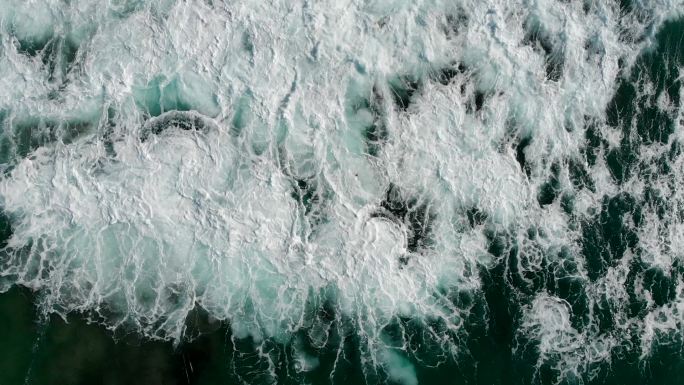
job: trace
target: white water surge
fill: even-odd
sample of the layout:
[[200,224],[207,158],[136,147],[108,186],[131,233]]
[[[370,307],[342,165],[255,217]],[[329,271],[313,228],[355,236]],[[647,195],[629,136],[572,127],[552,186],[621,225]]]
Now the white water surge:
[[[77,311],[95,314],[110,328],[133,327],[148,336],[181,340],[187,314],[198,304],[214,318],[229,321],[235,336],[288,342],[296,330],[306,329],[322,346],[328,332],[315,310],[324,301],[335,303],[336,317],[349,319],[367,347],[369,363],[386,367],[389,376],[400,383],[416,384],[415,372],[400,349],[387,349],[382,329],[397,316],[444,322],[447,330],[458,331],[468,310],[455,307],[444,291],[480,291],[479,267],[495,263],[487,248],[486,231],[503,232],[521,241],[532,227],[544,230],[536,246],[551,260],[563,247],[577,256],[580,279],[586,279],[579,245],[580,233],[558,201],[540,206],[537,193],[560,163],[560,190],[571,191],[566,161],[581,158],[587,121],[596,121],[605,137],[621,137],[603,122],[607,104],[643,48],[651,46],[658,26],[684,8],[682,0],[643,1],[633,13],[622,15],[619,6],[608,1],[241,1],[115,1],[5,0],[0,9],[0,107],[5,174],[0,181],[0,202],[14,229],[0,260],[0,292],[18,284],[42,291],[46,311],[62,314]],[[569,305],[549,294],[539,294],[525,310],[521,332],[540,341],[542,356],[561,355],[569,371],[604,357],[617,341],[596,339],[591,327],[580,333],[568,322]],[[636,179],[618,187],[601,157],[589,171],[596,189],[576,192],[573,216],[589,219],[604,197],[625,190],[638,197],[644,188]],[[591,300],[605,290],[619,303],[623,274],[617,265],[587,289]],[[671,265],[682,251],[653,253],[653,264]],[[533,141],[524,151],[525,167],[516,158],[516,144],[525,137]],[[390,208],[396,200],[409,208],[404,222]],[[435,335],[446,351],[458,354],[457,342]],[[467,211],[476,207],[486,220],[469,225]],[[658,241],[659,232],[644,229],[639,242]],[[668,308],[655,311],[681,318],[683,313]],[[671,231],[672,244],[683,245],[678,231]],[[668,327],[661,321],[653,321],[644,330]],[[302,355],[302,371],[316,364]],[[683,170],[674,164],[678,184]]]

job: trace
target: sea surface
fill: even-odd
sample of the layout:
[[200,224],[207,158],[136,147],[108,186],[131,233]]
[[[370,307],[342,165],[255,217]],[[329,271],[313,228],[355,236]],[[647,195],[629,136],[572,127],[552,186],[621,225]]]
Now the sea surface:
[[0,385],[229,384],[536,384],[684,384],[684,0],[337,0],[106,0],[0,0]]

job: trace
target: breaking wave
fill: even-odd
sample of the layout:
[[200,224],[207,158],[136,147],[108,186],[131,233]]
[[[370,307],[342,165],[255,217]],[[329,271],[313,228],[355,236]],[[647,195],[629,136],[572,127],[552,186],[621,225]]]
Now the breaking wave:
[[454,362],[473,351],[472,339],[484,332],[514,356],[533,356],[533,379],[552,372],[556,382],[600,376],[599,368],[629,350],[646,360],[658,342],[684,332],[684,162],[682,155],[684,52],[680,1],[403,1],[272,1],[268,2],[170,1],[18,1],[8,0],[0,10],[0,161],[0,205],[9,226],[0,256],[0,292],[18,284],[40,291],[42,311],[64,315],[77,311],[114,330],[133,330],[147,337],[180,341],[188,337],[186,318],[198,309],[229,324],[234,337],[259,352],[260,375],[277,378],[273,343],[292,348],[294,375],[317,369],[321,350],[337,352],[332,371],[345,360],[352,340],[366,380],[418,384],[417,368]]

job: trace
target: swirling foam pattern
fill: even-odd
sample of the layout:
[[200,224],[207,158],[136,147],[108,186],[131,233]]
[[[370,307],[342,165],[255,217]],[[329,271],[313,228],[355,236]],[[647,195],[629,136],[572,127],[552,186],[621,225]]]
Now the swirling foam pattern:
[[[437,365],[465,354],[477,325],[482,325],[515,354],[536,351],[537,377],[550,367],[560,381],[591,377],[593,368],[625,349],[638,349],[645,358],[659,338],[684,328],[683,232],[684,218],[681,85],[684,72],[680,0],[627,1],[319,1],[113,0],[109,1],[5,0],[0,9],[1,208],[12,229],[0,256],[0,291],[20,284],[41,292],[43,312],[81,312],[114,330],[133,330],[151,338],[183,340],[187,315],[197,307],[230,324],[234,338],[260,345],[269,341],[293,347],[299,374],[317,368],[316,349],[342,347],[346,338],[356,341],[367,382],[383,379],[404,384],[417,384],[416,365]],[[272,357],[263,349],[264,375],[276,376]]]

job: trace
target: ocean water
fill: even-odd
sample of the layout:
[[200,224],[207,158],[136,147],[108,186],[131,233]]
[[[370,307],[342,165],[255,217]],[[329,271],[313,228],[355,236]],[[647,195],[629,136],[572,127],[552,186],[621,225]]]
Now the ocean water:
[[146,0],[0,0],[0,384],[684,384],[684,377],[684,9],[683,0],[290,1]]

